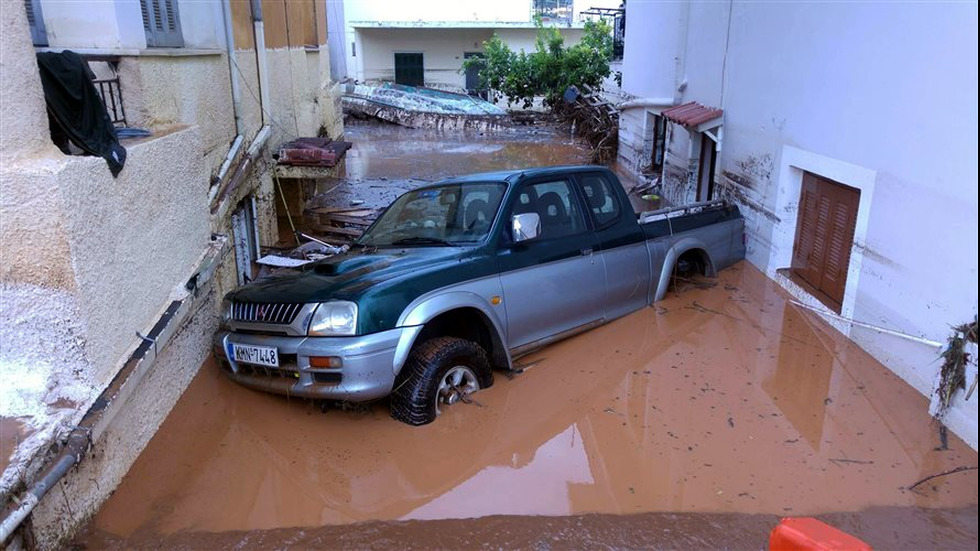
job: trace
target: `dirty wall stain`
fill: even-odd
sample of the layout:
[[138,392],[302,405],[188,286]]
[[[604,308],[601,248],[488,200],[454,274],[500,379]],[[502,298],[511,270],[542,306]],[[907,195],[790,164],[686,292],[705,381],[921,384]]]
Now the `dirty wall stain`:
[[348,524],[362,521],[465,518],[505,515],[671,512],[807,515],[860,510],[873,506],[975,508],[978,499],[976,470],[937,478],[912,490],[906,489],[922,478],[961,466],[977,466],[977,455],[958,439],[950,441],[950,451],[936,452],[936,431],[927,412],[926,399],[812,314],[795,309],[781,289],[745,262],[722,272],[714,287],[689,289],[603,327],[552,346],[521,361],[534,366],[512,380],[498,375],[495,386],[474,396],[475,404],[457,404],[430,426],[411,428],[390,419],[383,401],[366,412],[320,411],[316,404],[248,391],[226,380],[209,360],[111,499],[98,514],[89,531],[120,538],[143,538],[195,532],[227,532]]

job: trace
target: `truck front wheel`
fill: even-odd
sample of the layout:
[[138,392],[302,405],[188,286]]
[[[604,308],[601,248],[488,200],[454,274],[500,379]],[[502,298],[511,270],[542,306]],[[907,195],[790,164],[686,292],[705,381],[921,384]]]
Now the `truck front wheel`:
[[391,395],[391,414],[395,419],[411,425],[423,425],[434,421],[445,407],[467,399],[469,395],[492,384],[492,372],[485,351],[476,343],[464,339],[449,337],[440,337],[425,341],[414,348],[397,379]]

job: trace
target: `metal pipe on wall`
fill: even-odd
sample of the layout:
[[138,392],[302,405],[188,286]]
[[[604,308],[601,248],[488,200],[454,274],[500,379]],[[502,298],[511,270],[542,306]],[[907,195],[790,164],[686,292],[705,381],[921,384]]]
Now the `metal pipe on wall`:
[[229,63],[232,98],[236,132],[240,137],[242,134],[242,124],[241,115],[242,111],[240,82],[241,74],[238,67],[236,49],[234,38],[232,15],[231,9],[230,0],[224,0],[222,4],[223,20],[227,52]]
[[252,13],[254,37],[256,50],[256,58],[258,67],[260,102],[262,113],[262,120],[264,125],[269,125],[268,116],[271,120],[271,110],[269,98],[269,92],[268,67],[264,31],[264,23],[262,15],[262,11],[261,0],[250,0],[250,4]]

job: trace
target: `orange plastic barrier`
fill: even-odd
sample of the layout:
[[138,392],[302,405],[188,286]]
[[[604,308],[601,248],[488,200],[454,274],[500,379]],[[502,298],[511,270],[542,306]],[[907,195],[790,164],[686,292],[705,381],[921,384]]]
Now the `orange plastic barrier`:
[[816,519],[807,517],[798,518],[783,518],[779,524],[770,532],[769,551],[871,551],[871,546],[859,539],[822,522]]

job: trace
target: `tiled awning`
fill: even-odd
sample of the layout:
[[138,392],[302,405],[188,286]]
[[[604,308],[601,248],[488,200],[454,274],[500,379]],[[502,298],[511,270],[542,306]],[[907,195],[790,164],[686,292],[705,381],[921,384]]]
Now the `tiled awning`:
[[697,128],[709,122],[716,122],[717,124],[708,126],[716,126],[722,123],[719,119],[723,116],[723,110],[718,108],[707,107],[696,102],[690,102],[685,104],[679,105],[662,111],[662,116],[673,122],[689,128]]

